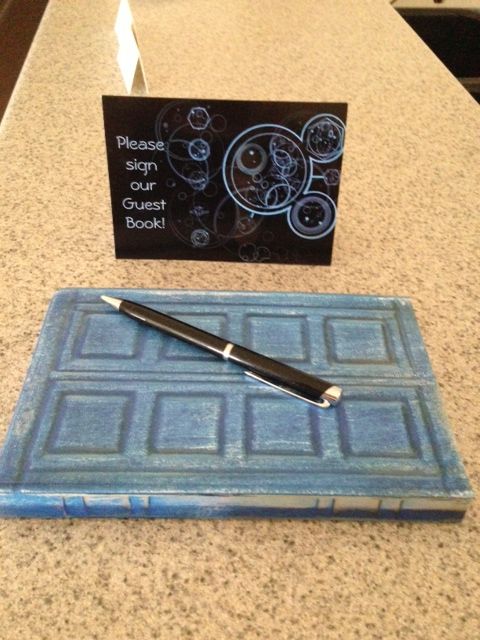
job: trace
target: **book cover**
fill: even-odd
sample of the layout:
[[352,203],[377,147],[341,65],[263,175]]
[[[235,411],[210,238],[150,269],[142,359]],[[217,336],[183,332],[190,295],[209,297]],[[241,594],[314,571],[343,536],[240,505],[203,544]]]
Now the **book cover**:
[[[59,291],[52,299],[0,458],[0,516],[59,517],[336,517],[460,519],[473,496],[440,405],[436,384],[409,300],[403,298],[341,295],[189,291],[68,289]],[[125,317],[100,300],[102,294],[134,300],[343,386],[344,396],[340,406],[323,411],[247,378],[240,368]]]

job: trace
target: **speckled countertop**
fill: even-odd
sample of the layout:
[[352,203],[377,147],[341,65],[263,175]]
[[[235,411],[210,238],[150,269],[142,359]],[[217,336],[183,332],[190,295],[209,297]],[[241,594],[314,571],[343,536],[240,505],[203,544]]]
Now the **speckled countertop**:
[[[54,290],[66,286],[119,286],[314,291],[405,295],[412,298],[434,368],[442,389],[446,412],[475,490],[479,486],[478,355],[480,109],[384,0],[271,2],[236,1],[226,5],[212,0],[144,1],[135,6],[138,34],[152,95],[201,97],[349,101],[349,120],[334,260],[332,268],[180,262],[118,261],[114,260],[100,95],[125,93],[116,64],[115,0],[51,0],[0,131],[1,288],[1,439],[8,426],[46,306]],[[469,640],[480,636],[479,507],[474,502],[462,524],[402,524],[383,522],[201,521],[0,521],[0,639],[243,638],[309,639],[402,638]],[[152,28],[151,12],[158,14],[158,29]]]

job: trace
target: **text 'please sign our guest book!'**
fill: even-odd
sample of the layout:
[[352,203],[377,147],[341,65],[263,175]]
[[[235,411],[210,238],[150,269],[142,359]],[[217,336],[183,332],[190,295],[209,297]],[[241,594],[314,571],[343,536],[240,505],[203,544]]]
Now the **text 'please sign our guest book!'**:
[[[341,295],[118,289],[64,289],[53,295],[0,458],[0,515],[35,517],[272,517],[460,520],[473,496],[440,405],[435,381],[409,300],[403,298]],[[178,320],[230,341],[222,352],[234,354],[237,344],[315,377],[326,379],[344,391],[339,403],[323,409],[245,376],[241,367],[130,318],[100,299],[103,294],[114,306],[116,298],[130,300]]]
[[314,264],[330,265],[336,221],[345,135],[347,105],[342,103],[262,102],[250,101],[103,96],[103,106],[113,219],[116,257]]

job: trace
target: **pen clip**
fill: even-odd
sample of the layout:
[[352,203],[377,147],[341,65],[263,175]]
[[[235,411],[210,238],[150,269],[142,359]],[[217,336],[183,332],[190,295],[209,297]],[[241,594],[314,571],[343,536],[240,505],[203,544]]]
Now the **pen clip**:
[[315,401],[305,397],[285,387],[276,384],[268,379],[264,378],[257,374],[249,371],[244,371],[244,374],[275,389],[301,400],[302,400],[319,408],[325,409],[330,407],[331,403],[327,400]]

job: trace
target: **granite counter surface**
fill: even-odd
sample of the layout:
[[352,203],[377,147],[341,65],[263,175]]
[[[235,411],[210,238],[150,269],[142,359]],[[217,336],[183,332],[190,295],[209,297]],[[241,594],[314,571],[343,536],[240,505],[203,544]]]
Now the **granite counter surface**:
[[[55,289],[70,286],[240,289],[399,295],[411,297],[443,396],[444,406],[474,489],[479,485],[478,384],[479,212],[480,191],[479,107],[384,0],[301,2],[256,3],[244,0],[228,5],[202,0],[146,2],[136,12],[139,42],[158,43],[143,50],[152,95],[234,98],[349,101],[349,120],[333,267],[296,266],[114,260],[100,95],[125,93],[116,63],[115,0],[51,0],[0,130],[1,288],[1,440],[6,431],[47,304]],[[11,640],[30,638],[296,638],[408,638],[465,640],[480,636],[479,508],[474,502],[462,524],[408,524],[385,522],[204,521],[0,521],[0,639]],[[147,15],[156,10],[161,26],[155,39]],[[244,60],[235,55],[244,46]]]

